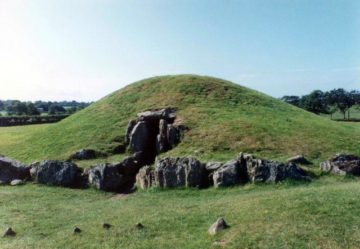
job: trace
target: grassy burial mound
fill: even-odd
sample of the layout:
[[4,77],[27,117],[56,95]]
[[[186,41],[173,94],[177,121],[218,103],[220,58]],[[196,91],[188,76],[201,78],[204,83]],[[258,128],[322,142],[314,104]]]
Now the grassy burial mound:
[[226,160],[232,158],[241,151],[252,153],[264,157],[281,160],[297,154],[303,154],[312,159],[324,159],[338,152],[347,152],[360,154],[360,147],[358,143],[360,136],[360,126],[356,124],[333,122],[327,119],[305,111],[258,92],[227,81],[215,78],[191,75],[178,75],[149,78],[132,84],[103,98],[82,111],[75,114],[56,124],[24,127],[0,128],[0,153],[27,162],[44,159],[65,159],[80,148],[90,148],[109,154],[124,143],[125,133],[129,120],[136,118],[136,114],[148,109],[170,107],[175,108],[177,117],[175,123],[187,125],[188,129],[179,145],[165,154],[175,156],[192,155],[204,160]]
[[[274,185],[250,184],[264,177],[247,170],[246,183],[228,188],[186,189],[165,190],[158,188],[151,188],[147,191],[140,190],[130,195],[107,193],[90,189],[82,190],[44,186],[40,184],[26,184],[22,186],[1,186],[0,195],[0,229],[12,228],[16,234],[0,239],[0,248],[221,248],[356,248],[359,243],[359,201],[360,191],[358,179],[353,177],[324,176],[311,182],[287,181]],[[171,107],[176,115],[175,121],[169,115],[168,122],[176,127],[183,125],[187,127],[180,142],[174,145],[171,150],[164,149],[158,164],[165,166],[154,169],[143,167],[145,181],[148,173],[162,175],[160,171],[170,164],[181,168],[185,164],[199,166],[196,159],[184,158],[191,154],[202,161],[238,159],[220,167],[226,169],[246,166],[246,170],[261,167],[263,163],[274,166],[283,178],[294,171],[295,167],[281,167],[245,154],[239,157],[238,153],[242,151],[271,159],[284,159],[297,154],[303,154],[314,162],[322,160],[338,152],[359,153],[360,125],[334,122],[302,110],[260,93],[220,79],[188,75],[156,77],[137,82],[109,95],[82,111],[56,124],[0,128],[0,153],[25,162],[43,159],[64,159],[70,156],[80,157],[85,153],[90,158],[94,158],[93,153],[100,153],[110,161],[121,161],[126,153],[113,155],[120,148],[124,147],[125,136],[129,121],[137,118],[137,114],[149,109]],[[36,183],[58,182],[58,177],[49,170],[51,165],[64,164],[61,171],[76,182],[85,175],[71,162],[46,161],[43,166],[35,164],[29,174],[35,176]],[[100,165],[87,172],[90,184],[97,185],[96,176],[106,172],[121,181],[126,174],[123,163],[118,165]],[[323,170],[332,173],[347,174],[349,170],[343,167],[343,156],[338,156],[322,164]],[[224,218],[230,227],[213,236],[208,235],[208,228],[220,217]],[[213,173],[214,186],[234,185],[219,180],[225,179],[223,170]],[[86,167],[99,159],[91,159],[78,166]],[[360,158],[349,157],[353,164],[359,166]],[[74,186],[72,181],[53,185]],[[187,181],[186,186],[192,187],[200,184]],[[165,156],[181,156],[181,159],[166,159]],[[98,189],[113,191],[105,184]],[[73,154],[83,148],[94,149],[85,151]],[[151,141],[159,131],[151,132]],[[160,187],[171,182],[159,181]],[[136,120],[136,126],[142,124],[141,118]],[[182,185],[170,183],[169,187]]]

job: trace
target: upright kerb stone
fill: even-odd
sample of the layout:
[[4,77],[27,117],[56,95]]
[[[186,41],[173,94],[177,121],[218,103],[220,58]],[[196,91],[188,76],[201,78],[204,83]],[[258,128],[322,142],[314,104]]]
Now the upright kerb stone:
[[145,151],[148,145],[149,141],[149,133],[147,125],[145,121],[139,121],[134,127],[131,133],[130,140],[130,149],[134,152],[141,152]]

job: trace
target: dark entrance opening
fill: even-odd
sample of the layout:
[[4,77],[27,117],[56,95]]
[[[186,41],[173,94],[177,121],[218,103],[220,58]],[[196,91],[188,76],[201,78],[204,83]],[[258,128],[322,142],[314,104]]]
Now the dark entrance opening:
[[153,164],[158,153],[157,150],[157,137],[159,133],[159,121],[161,120],[154,120],[146,124],[148,132],[148,138],[144,140],[147,140],[147,144],[145,146],[145,150],[142,152],[144,157],[144,163],[147,164]]
[[126,141],[129,145],[131,151],[137,153],[142,165],[148,165],[153,163],[157,155],[174,147],[180,140],[180,130],[178,126],[173,125],[176,117],[174,108],[166,108],[159,110],[150,110],[138,114],[138,119],[130,121],[127,130]]

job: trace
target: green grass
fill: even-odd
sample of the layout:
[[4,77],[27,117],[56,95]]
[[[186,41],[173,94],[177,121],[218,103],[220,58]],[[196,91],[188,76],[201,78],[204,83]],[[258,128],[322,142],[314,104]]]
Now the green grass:
[[91,148],[107,152],[120,143],[124,134],[128,121],[135,117],[137,113],[149,108],[172,106],[178,108],[178,119],[192,129],[185,134],[185,138],[179,146],[167,154],[176,156],[193,155],[205,160],[226,160],[235,156],[241,151],[254,153],[260,156],[281,160],[296,154],[304,154],[309,158],[316,161],[322,160],[337,152],[348,152],[360,154],[360,147],[358,143],[360,136],[360,128],[359,124],[331,122],[328,118],[315,115],[260,93],[221,79],[189,75],[155,77],[137,82],[107,96],[83,110],[56,124],[27,127],[0,128],[0,153],[28,162],[43,159],[64,159],[74,152],[82,148]]
[[118,154],[120,155],[114,155],[106,157],[94,159],[88,160],[76,160],[74,161],[77,165],[78,166],[82,168],[87,168],[94,165],[102,163],[111,163],[118,162],[124,159],[126,155],[122,154]]
[[[0,230],[10,226],[19,234],[13,238],[0,238],[0,248],[125,248],[129,249],[136,248],[223,248],[215,244],[219,242],[226,248],[358,248],[360,241],[360,201],[360,184],[357,180],[328,177],[324,177],[310,184],[248,185],[225,189],[210,189],[204,190],[186,189],[161,191],[157,190],[142,191],[127,196],[115,195],[91,190],[76,190],[28,184],[24,186],[0,188]],[[213,237],[207,234],[207,228],[219,217],[225,217],[231,228]],[[72,235],[73,226],[78,226],[83,230],[82,234]],[[145,225],[145,229],[139,231],[133,227],[138,221]],[[106,232],[101,226],[105,222],[112,224],[113,228]]]

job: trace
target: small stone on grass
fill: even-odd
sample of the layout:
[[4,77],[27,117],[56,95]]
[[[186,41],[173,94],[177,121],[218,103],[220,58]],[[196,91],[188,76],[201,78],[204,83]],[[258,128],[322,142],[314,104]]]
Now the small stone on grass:
[[104,229],[109,229],[113,226],[107,223],[104,223],[103,226]]
[[138,223],[134,226],[138,229],[143,229],[144,227],[145,226],[141,223]]
[[208,231],[208,232],[210,235],[214,235],[223,230],[227,228],[229,228],[229,227],[223,218],[219,218],[214,224],[212,224]]
[[12,180],[10,184],[11,185],[13,186],[22,185],[24,184],[24,181],[19,179],[14,179],[16,180]]
[[76,227],[75,226],[74,231],[73,229],[74,234],[78,234],[82,232],[82,230],[80,228]]
[[16,234],[15,230],[14,232],[13,229],[10,227],[6,229],[3,235],[3,237],[15,236]]

